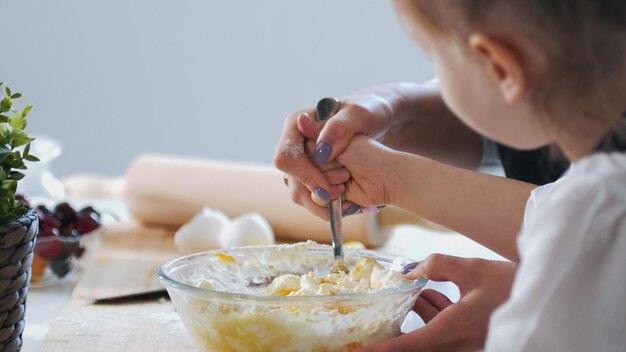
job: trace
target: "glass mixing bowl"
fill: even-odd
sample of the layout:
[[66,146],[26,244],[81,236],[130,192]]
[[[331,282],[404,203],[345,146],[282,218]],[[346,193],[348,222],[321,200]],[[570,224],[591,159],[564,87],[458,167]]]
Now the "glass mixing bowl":
[[[201,253],[183,257],[164,264],[160,269],[159,278],[167,290],[186,328],[198,346],[207,351],[349,351],[400,335],[401,325],[427,280],[423,279],[405,282],[393,288],[357,293],[316,296],[274,296],[257,294],[224,292],[190,285],[189,280],[199,273],[211,271],[218,263],[220,258],[233,258],[238,261],[248,258],[260,258],[277,246],[266,246],[244,247]],[[407,258],[361,249],[346,250],[346,262],[354,262],[362,258],[373,258],[386,268],[397,271],[412,260]],[[332,247],[316,244],[306,249],[304,256],[315,259],[317,263],[333,263]],[[266,256],[264,264],[271,268],[280,266],[285,267],[285,258],[276,258],[273,264],[271,256]]]

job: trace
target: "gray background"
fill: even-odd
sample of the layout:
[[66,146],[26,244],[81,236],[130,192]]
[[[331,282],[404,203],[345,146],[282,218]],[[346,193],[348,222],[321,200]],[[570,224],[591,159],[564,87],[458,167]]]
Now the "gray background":
[[65,150],[53,166],[53,171],[61,176],[79,172],[95,172],[110,175],[121,175],[134,156],[147,152],[156,152],[265,163],[270,163],[284,117],[291,111],[312,105],[322,96],[340,96],[368,86],[395,81],[425,81],[434,75],[424,56],[403,31],[388,1],[336,0],[311,1],[293,0],[256,1],[252,0],[115,0],[99,1],[77,0],[0,0],[0,79],[25,95],[21,102],[35,104],[29,120],[29,132],[49,135],[61,141]]

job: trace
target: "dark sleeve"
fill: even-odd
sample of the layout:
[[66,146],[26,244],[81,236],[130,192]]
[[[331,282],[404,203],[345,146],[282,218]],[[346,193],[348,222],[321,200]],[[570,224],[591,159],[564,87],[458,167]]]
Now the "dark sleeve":
[[557,152],[555,148],[549,146],[532,150],[519,150],[498,144],[498,151],[505,174],[509,178],[518,180],[538,185],[542,185],[556,181],[565,172],[569,166],[569,162]]

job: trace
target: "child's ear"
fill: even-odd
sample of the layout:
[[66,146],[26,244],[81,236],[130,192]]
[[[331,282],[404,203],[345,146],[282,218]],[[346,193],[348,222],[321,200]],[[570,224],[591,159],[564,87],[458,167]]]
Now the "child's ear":
[[526,93],[526,79],[525,68],[518,53],[500,41],[482,34],[472,34],[469,39],[469,46],[477,55],[479,59],[485,66],[487,71],[497,83],[506,102],[513,104],[521,101]]

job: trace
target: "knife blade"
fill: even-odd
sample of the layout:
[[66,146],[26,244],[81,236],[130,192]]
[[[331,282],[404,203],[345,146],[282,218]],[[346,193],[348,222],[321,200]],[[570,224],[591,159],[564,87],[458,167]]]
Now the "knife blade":
[[92,301],[92,304],[121,304],[142,302],[143,301],[160,299],[161,298],[170,299],[166,289],[157,289],[159,290],[154,290],[114,296],[101,298],[96,299]]

